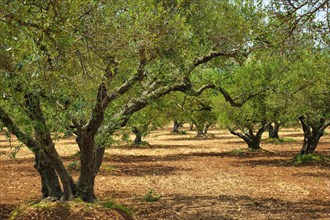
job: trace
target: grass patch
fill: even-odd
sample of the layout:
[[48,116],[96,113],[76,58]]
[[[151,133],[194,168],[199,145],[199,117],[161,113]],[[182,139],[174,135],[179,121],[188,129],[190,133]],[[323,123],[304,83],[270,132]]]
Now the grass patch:
[[176,132],[171,132],[171,134],[178,135],[187,135],[188,134],[187,131],[183,130],[182,131]]
[[70,163],[69,163],[67,167],[69,168],[67,169],[76,170],[80,170],[81,167],[80,162],[81,161],[74,161]]
[[141,143],[137,144],[134,143],[134,141],[131,145],[131,147],[143,147],[150,146],[150,144],[146,141],[141,141]]
[[230,151],[229,153],[237,155],[243,154],[247,152],[247,149],[245,148],[238,148],[240,149],[235,149]]
[[69,206],[68,205],[64,203],[54,202],[44,202],[28,201],[28,202],[15,208],[11,213],[9,220],[13,220],[17,218],[21,218],[22,217],[21,215],[25,216],[26,214],[31,213],[35,213],[40,212],[37,210],[50,210],[60,206],[61,207],[67,210],[69,210]]
[[108,200],[106,201],[101,203],[101,205],[105,208],[110,209],[114,209],[121,212],[126,214],[127,215],[131,216],[133,215],[133,211],[129,208],[121,204],[119,204],[115,202],[112,200]]
[[103,165],[101,166],[104,170],[109,171],[119,170],[118,169],[118,168],[112,165]]
[[298,155],[298,156],[294,158],[294,163],[297,165],[303,165],[310,164],[316,162],[330,162],[330,157],[325,156],[317,154],[306,154],[304,155]]
[[156,192],[152,189],[150,189],[144,197],[143,195],[143,199],[148,202],[154,202],[160,200],[162,196]]

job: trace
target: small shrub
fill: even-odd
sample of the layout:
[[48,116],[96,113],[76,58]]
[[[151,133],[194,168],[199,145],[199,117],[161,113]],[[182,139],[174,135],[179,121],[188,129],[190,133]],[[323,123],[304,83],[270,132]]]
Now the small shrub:
[[330,160],[330,159],[324,156],[316,154],[306,154],[304,155],[299,155],[294,159],[294,163],[298,165],[303,164],[309,164],[313,162],[328,161]]
[[232,154],[239,155],[237,154],[242,154],[246,153],[247,149],[245,148],[238,148],[240,149],[235,149],[229,152]]
[[109,171],[117,170],[118,168],[112,165],[105,165],[107,166],[102,166],[103,169]]
[[111,200],[108,200],[106,201],[102,203],[101,203],[104,208],[111,209],[115,209],[120,211],[130,216],[134,215],[133,214],[133,211],[129,208],[123,205],[116,203],[115,202]]
[[153,202],[157,201],[161,199],[161,195],[160,195],[152,189],[151,188],[143,198],[145,201],[149,202]]
[[80,161],[74,161],[69,164],[68,165],[68,169],[76,170],[80,170]]

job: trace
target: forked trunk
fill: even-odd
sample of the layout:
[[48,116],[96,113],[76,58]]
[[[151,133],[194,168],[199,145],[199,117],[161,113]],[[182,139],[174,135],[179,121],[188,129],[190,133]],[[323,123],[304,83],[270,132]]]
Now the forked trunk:
[[274,126],[271,124],[269,124],[268,129],[269,134],[269,138],[278,139],[279,139],[279,134],[278,134],[279,132],[280,124],[276,122],[275,121]]
[[269,123],[263,122],[260,127],[255,134],[252,128],[248,129],[249,130],[243,133],[238,132],[231,129],[229,129],[231,133],[241,138],[247,143],[248,147],[248,149],[252,149],[255,150],[260,149],[260,144],[262,136],[262,135],[269,125]]
[[261,138],[251,138],[251,140],[245,142],[248,144],[248,149],[254,150],[261,149],[260,146]]
[[314,138],[309,138],[311,139],[304,137],[304,140],[303,145],[299,153],[297,154],[300,155],[313,154],[319,142],[319,139],[321,139],[316,137]]
[[303,129],[304,134],[304,138],[303,145],[298,155],[312,154],[313,153],[317,147],[320,139],[323,135],[326,128],[329,124],[330,123],[326,124],[324,119],[320,119],[318,123],[312,124],[312,122],[308,120],[308,118],[304,116],[303,116],[299,118]]

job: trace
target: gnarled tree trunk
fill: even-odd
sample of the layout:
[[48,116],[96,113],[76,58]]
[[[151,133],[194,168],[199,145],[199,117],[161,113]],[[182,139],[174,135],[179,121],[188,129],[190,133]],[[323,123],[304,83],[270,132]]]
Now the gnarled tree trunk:
[[55,148],[55,144],[53,142],[51,137],[51,133],[46,123],[40,103],[40,100],[38,96],[31,94],[25,94],[25,104],[29,118],[35,123],[34,129],[37,142],[39,142],[41,147],[43,147],[43,150],[51,162],[60,178],[63,186],[63,200],[70,200],[74,198],[75,190],[75,185],[73,180],[71,176],[66,169],[62,161]]
[[134,143],[136,145],[141,145],[142,143],[142,133],[138,128],[134,127],[132,128],[132,132],[133,132],[135,136]]
[[47,155],[44,152],[43,147],[39,146],[42,145],[34,139],[28,135],[22,132],[16,125],[4,109],[0,107],[0,119],[4,124],[7,127],[8,131],[14,134],[20,142],[24,143],[35,155],[35,167],[38,171],[41,177],[41,181],[43,198],[50,197],[56,198],[58,199],[62,196],[62,192],[57,174]]
[[55,199],[60,199],[63,195],[58,177],[58,176],[54,168],[49,160],[45,154],[41,151],[37,154],[35,154],[35,164],[34,166],[37,170],[38,171],[41,178],[41,183],[42,187],[41,191],[43,196],[43,198],[51,197]]
[[260,149],[260,144],[262,135],[267,128],[269,124],[264,122],[260,125],[262,126],[258,129],[256,134],[253,133],[255,132],[251,129],[248,130],[248,132],[242,133],[229,129],[231,133],[243,139],[247,144],[249,149],[251,149],[255,150]]
[[179,133],[179,129],[182,125],[183,124],[178,121],[178,120],[174,120],[172,132],[175,133]]
[[203,134],[206,135],[211,125],[210,123],[206,123],[204,127]]
[[279,133],[278,135],[279,131],[280,125],[278,122],[274,122],[274,126],[271,124],[269,124],[268,129],[269,134],[269,138],[278,139],[279,139]]
[[80,158],[81,164],[80,175],[77,184],[77,196],[86,202],[93,202],[97,199],[96,198],[94,191],[95,175],[96,177],[95,168],[94,170],[95,164],[95,151],[94,138],[87,134],[79,134],[76,139],[80,149]]
[[309,118],[305,116],[300,116],[299,119],[301,123],[303,130],[304,134],[304,138],[303,145],[298,155],[313,154],[318,145],[320,139],[323,135],[324,134],[324,130],[330,125],[330,123],[326,123],[326,120],[322,118],[317,122],[316,123],[309,120]]

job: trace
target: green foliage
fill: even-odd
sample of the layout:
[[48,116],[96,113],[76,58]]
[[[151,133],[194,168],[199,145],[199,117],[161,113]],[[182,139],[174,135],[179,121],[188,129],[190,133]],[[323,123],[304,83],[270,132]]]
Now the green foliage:
[[187,131],[181,131],[183,130],[179,131],[180,132],[175,134],[182,135],[187,135]]
[[161,199],[162,196],[156,192],[152,189],[148,189],[150,190],[147,192],[145,196],[143,196],[143,199],[148,202],[155,202]]
[[70,162],[67,167],[68,167],[68,169],[76,170],[80,170],[81,164],[80,166],[80,161],[72,161],[74,162]]
[[115,166],[111,165],[105,165],[103,164],[102,163],[101,168],[105,170],[110,171],[118,170],[119,169]]
[[81,151],[77,151],[71,156],[74,158],[80,158],[81,153],[79,152]]
[[303,155],[296,155],[298,156],[294,159],[294,163],[298,165],[303,165],[310,164],[314,162],[318,162],[325,161],[330,162],[330,158],[328,157],[317,154],[305,154]]
[[238,148],[240,149],[235,149],[230,151],[230,153],[236,155],[240,155],[246,153],[247,148],[246,150],[246,148]]
[[111,209],[115,209],[120,211],[130,216],[134,215],[133,214],[133,211],[129,208],[121,204],[119,204],[115,202],[112,200],[107,200],[101,203],[101,204],[104,208]]

